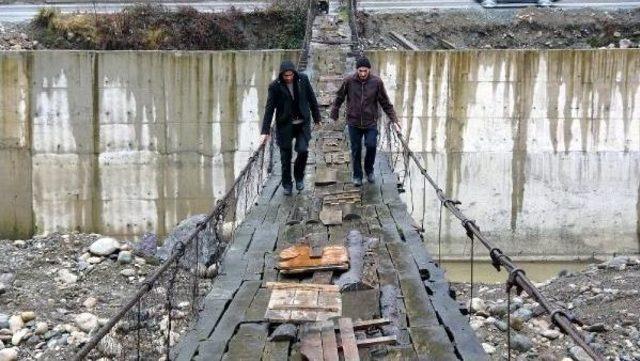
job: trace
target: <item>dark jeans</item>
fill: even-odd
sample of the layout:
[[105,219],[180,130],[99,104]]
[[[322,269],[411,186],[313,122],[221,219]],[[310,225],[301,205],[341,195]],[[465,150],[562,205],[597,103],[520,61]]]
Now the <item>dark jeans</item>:
[[[294,177],[296,181],[302,181],[304,178],[304,173],[308,156],[308,143],[304,135],[302,123],[297,125],[293,125],[293,134],[292,138],[295,139],[295,146],[293,149],[297,154],[294,164]],[[292,148],[290,143],[286,148],[281,146],[280,150],[282,173],[282,183],[283,187],[292,187],[291,170]]]
[[362,141],[363,137],[366,150],[366,153],[364,161],[364,170],[367,175],[373,173],[373,168],[376,154],[377,140],[378,132],[376,128],[359,128],[349,125],[348,128],[350,137],[351,155],[351,159],[353,166],[353,178],[363,179],[362,164]]

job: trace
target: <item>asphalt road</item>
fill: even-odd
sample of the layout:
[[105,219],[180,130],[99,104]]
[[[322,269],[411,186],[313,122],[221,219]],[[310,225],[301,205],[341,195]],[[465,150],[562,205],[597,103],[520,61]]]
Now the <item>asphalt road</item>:
[[[121,3],[91,3],[85,2],[81,3],[58,4],[54,3],[44,4],[22,4],[0,5],[0,22],[20,22],[30,20],[43,7],[57,7],[62,13],[85,12],[111,13],[120,11],[124,7],[131,4]],[[443,1],[433,0],[359,0],[358,5],[359,9],[377,12],[407,12],[434,9],[464,9],[483,8],[480,4],[473,0],[447,0]],[[266,2],[262,1],[207,1],[203,2],[162,2],[163,5],[169,8],[176,8],[187,5],[204,12],[215,12],[224,11],[233,6],[242,11],[248,11],[261,8],[266,6]],[[601,8],[621,8],[640,7],[640,0],[625,1],[609,0],[560,0],[552,3],[553,7],[572,8],[594,7]],[[488,0],[497,2],[496,7],[509,7],[509,8],[535,5],[535,1],[505,4],[502,0]]]

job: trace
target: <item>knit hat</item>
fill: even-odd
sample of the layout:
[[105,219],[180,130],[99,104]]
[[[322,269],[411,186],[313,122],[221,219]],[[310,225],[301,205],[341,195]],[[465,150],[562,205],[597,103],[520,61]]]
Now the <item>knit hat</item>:
[[370,69],[371,67],[370,61],[365,57],[362,57],[358,59],[356,63],[356,68],[365,67]]

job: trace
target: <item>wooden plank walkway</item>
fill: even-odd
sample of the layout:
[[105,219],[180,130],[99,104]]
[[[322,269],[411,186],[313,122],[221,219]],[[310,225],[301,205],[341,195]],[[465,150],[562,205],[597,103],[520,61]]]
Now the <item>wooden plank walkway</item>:
[[[395,335],[399,343],[358,349],[362,360],[483,360],[488,359],[457,304],[449,295],[449,287],[442,271],[427,252],[397,191],[396,179],[385,156],[379,155],[376,165],[376,184],[365,184],[361,189],[361,203],[355,204],[353,212],[362,216],[345,219],[341,225],[326,226],[312,218],[324,193],[355,189],[350,182],[349,163],[326,165],[322,150],[323,139],[343,134],[339,127],[327,125],[315,130],[312,145],[314,163],[307,166],[306,190],[289,197],[283,195],[277,174],[269,179],[257,204],[239,227],[234,241],[225,255],[219,273],[206,297],[198,322],[183,338],[176,349],[177,360],[302,360],[299,339],[270,341],[270,336],[277,325],[268,323],[264,318],[271,291],[265,286],[269,281],[334,283],[341,273],[330,271],[318,271],[311,275],[284,275],[275,268],[278,252],[294,244],[300,238],[310,233],[325,234],[316,241],[323,245],[346,245],[345,237],[349,231],[356,230],[379,241],[373,249],[377,262],[374,274],[376,288],[342,292],[343,316],[357,321],[384,317],[391,321],[381,329],[384,335]],[[314,184],[315,169],[328,166],[337,169],[337,183],[321,187]],[[340,146],[346,151],[348,144],[343,139]],[[293,217],[302,219],[286,222]],[[293,213],[307,215],[302,218]]]

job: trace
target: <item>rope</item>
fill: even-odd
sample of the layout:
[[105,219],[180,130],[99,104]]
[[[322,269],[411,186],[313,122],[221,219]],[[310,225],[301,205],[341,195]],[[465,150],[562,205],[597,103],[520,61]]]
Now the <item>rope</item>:
[[[389,156],[393,159],[393,153],[391,138],[395,140],[401,153],[412,159],[425,179],[432,187],[441,203],[441,207],[445,207],[457,218],[462,222],[468,236],[472,241],[472,249],[474,239],[478,240],[490,253],[494,267],[499,271],[502,266],[510,273],[514,270],[518,270],[512,261],[491,243],[484,235],[474,221],[470,220],[457,206],[461,203],[447,197],[439,186],[429,174],[418,158],[408,145],[400,131],[392,128],[388,124],[387,129],[389,141]],[[597,361],[604,360],[584,340],[573,324],[575,319],[568,317],[566,312],[557,309],[550,303],[524,274],[524,272],[518,272],[513,277],[513,281],[519,288],[523,289],[548,312],[553,312],[552,319],[559,328],[573,339],[575,343],[584,349],[587,354]],[[354,42],[351,49],[358,49],[360,56],[364,51],[364,47],[359,39],[355,17],[355,0],[349,0],[349,16]],[[439,229],[439,262],[441,259],[441,218],[440,216]],[[473,293],[473,281],[471,290]]]

